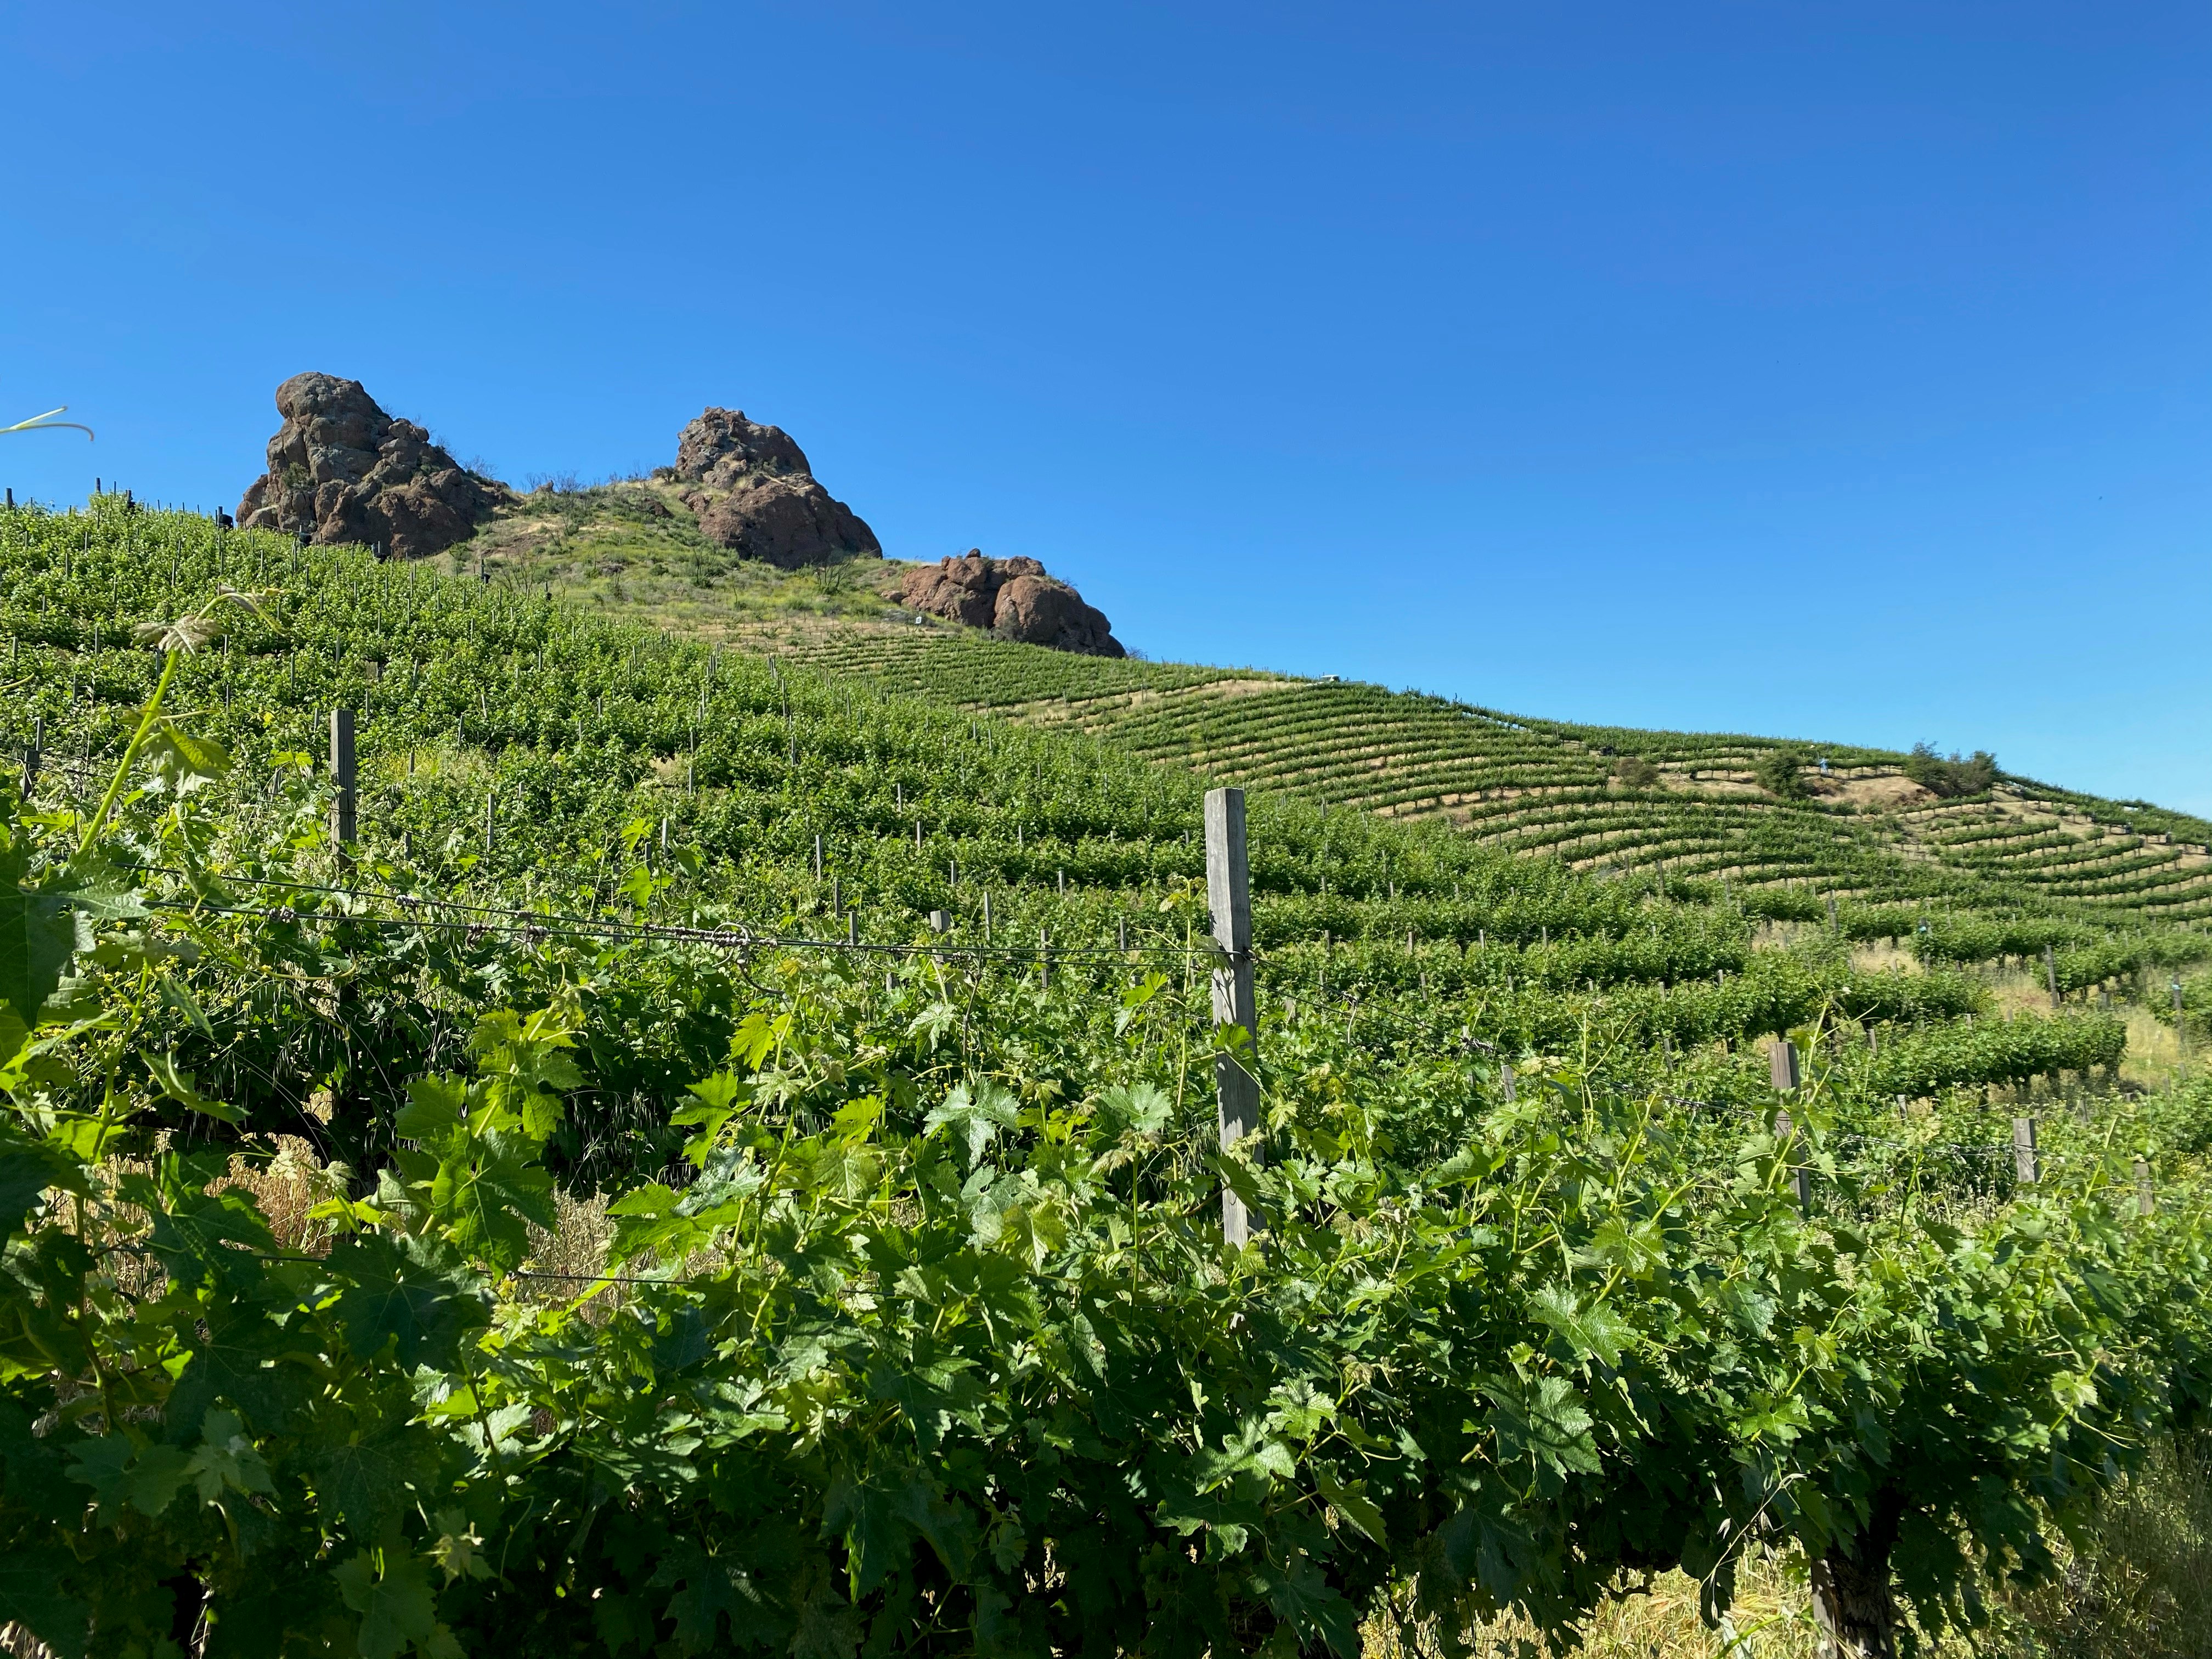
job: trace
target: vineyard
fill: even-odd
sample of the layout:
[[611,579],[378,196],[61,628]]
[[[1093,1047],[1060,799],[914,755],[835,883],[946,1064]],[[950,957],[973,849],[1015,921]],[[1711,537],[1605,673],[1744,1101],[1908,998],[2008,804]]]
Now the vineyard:
[[[2212,1400],[2203,1170],[2212,1091],[2187,1075],[2125,1080],[2132,1009],[2203,1029],[2204,826],[2021,784],[1877,811],[1905,757],[1808,747],[1802,799],[1758,794],[1754,742],[1565,727],[1352,686],[1054,653],[930,629],[847,627],[771,653],[668,635],[513,580],[390,564],[98,496],[86,510],[0,512],[7,951],[1,958],[0,1617],[56,1655],[599,1653],[1361,1653],[1379,1628],[1455,1656],[1505,1612],[1560,1641],[1653,1574],[1680,1569],[1718,1621],[1754,1558],[1801,1561],[1834,1650],[1869,1654],[1986,1627],[2006,1587],[2046,1582],[2113,1490]],[[1218,782],[1246,789],[1258,1030],[1217,1027],[1202,800]],[[1259,1127],[1222,1146],[1213,1089],[1224,1053],[1258,1079]],[[1224,1189],[1254,1218],[1249,1243],[1223,1237]]]
[[[2118,805],[2009,778],[1966,798],[1947,799],[1911,785],[1910,756],[1837,745],[1782,745],[1766,739],[1568,726],[1366,686],[1136,662],[1098,667],[975,635],[934,630],[854,628],[808,637],[800,647],[810,662],[936,701],[1101,736],[1123,751],[1196,768],[1226,781],[1398,817],[1444,819],[1498,850],[1553,854],[1578,868],[1723,875],[1753,889],[1795,883],[1875,902],[1935,902],[1970,908],[2048,908],[2100,925],[2198,921],[2212,913],[2212,824],[2139,804]],[[1796,764],[1802,794],[1778,797],[1757,781],[1759,767],[1780,754]]]

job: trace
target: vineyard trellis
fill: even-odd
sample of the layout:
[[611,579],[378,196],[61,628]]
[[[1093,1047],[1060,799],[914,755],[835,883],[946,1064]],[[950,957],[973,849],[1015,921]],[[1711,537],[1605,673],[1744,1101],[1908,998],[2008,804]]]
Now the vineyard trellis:
[[[2075,1524],[2161,1429],[2204,1405],[2204,1087],[2037,1112],[2032,1177],[1997,1087],[2112,1067],[2126,1030],[2080,994],[2154,963],[2189,964],[2203,936],[1960,883],[1884,901],[1667,866],[1609,876],[1274,793],[1249,798],[1252,967],[1254,1133],[1222,1145],[1202,779],[1068,730],[1030,729],[807,666],[690,647],[500,589],[100,501],[88,514],[0,514],[0,611],[17,678],[0,722],[43,757],[6,803],[7,901],[34,950],[3,988],[0,1323],[0,1609],[64,1654],[142,1649],[710,1652],[769,1644],[811,1658],[1048,1648],[1357,1650],[1362,1617],[1410,1608],[1448,1651],[1505,1605],[1556,1635],[1645,1571],[1680,1565],[1719,1616],[1745,1548],[1789,1544],[1826,1577],[1895,1589],[1923,1632],[1974,1626],[1986,1576],[2048,1573],[2045,1528]],[[128,625],[198,617],[231,580],[289,583],[199,647],[147,653]],[[2069,1006],[2004,1017],[1981,963],[2032,957]],[[351,837],[322,750],[334,707],[358,708]],[[591,1261],[550,1259],[563,1214],[596,1190],[608,1237]],[[1779,1096],[1761,1046],[1794,1042],[1803,1071]],[[1155,684],[1139,665],[1097,670],[1103,696]],[[1243,1247],[1221,1237],[1224,1187],[1252,1223]],[[1911,961],[1870,966],[1851,947],[1882,938]],[[1533,741],[1541,724],[1443,713]]]

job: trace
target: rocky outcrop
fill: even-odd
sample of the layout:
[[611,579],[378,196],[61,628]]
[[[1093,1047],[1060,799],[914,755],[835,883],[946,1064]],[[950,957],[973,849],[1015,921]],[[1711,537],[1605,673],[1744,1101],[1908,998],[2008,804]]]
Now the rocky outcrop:
[[740,411],[710,407],[685,428],[680,437],[673,478],[691,486],[682,493],[709,539],[744,556],[789,570],[854,556],[881,557],[881,546],[867,525],[813,478],[805,453],[781,428],[752,422]]
[[248,488],[235,515],[242,526],[306,534],[317,543],[358,543],[381,548],[390,556],[406,558],[435,554],[466,538],[495,508],[514,497],[507,486],[465,470],[418,425],[390,416],[356,382],[313,371],[294,376],[278,386],[275,398],[283,422],[266,448],[268,472]]
[[1075,589],[1049,576],[1037,561],[1022,556],[994,561],[973,549],[966,556],[947,558],[908,573],[902,584],[901,602],[904,606],[972,626],[991,628],[1005,637],[1079,653],[1118,658],[1127,654],[1103,614],[1084,601]]

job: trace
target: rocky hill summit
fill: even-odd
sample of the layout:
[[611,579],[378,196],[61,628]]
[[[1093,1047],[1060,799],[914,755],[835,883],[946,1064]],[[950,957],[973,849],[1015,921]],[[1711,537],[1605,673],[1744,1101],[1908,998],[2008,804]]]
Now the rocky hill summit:
[[1085,602],[1076,589],[1049,576],[1037,560],[1024,557],[993,559],[973,549],[965,556],[946,558],[909,572],[902,584],[901,603],[908,608],[996,632],[1006,638],[1080,654],[1118,658],[1127,655],[1103,613]]
[[389,416],[357,381],[311,371],[289,378],[276,390],[276,401],[283,423],[266,447],[267,472],[247,489],[235,515],[240,526],[307,535],[315,543],[363,543],[402,559],[434,554],[467,538],[497,507],[516,499],[507,485],[464,469],[419,425]]
[[715,544],[780,568],[795,569],[855,556],[881,557],[883,550],[869,526],[814,479],[805,453],[781,428],[753,422],[740,410],[709,407],[679,435],[676,465],[654,476],[690,486],[681,497],[696,517],[702,533]]

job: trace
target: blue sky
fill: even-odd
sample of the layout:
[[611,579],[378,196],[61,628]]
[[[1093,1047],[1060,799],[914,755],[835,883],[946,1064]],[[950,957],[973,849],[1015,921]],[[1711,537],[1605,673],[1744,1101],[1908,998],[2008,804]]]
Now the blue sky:
[[1028,553],[1076,581],[1148,655],[1346,674],[1565,719],[1994,750],[2009,769],[2073,786],[2212,812],[2212,14],[2201,6],[1905,5],[580,6],[14,6],[0,15],[10,129],[0,158],[0,421],[68,402],[100,435],[0,439],[0,482],[45,500],[81,499],[96,473],[156,499],[232,502],[258,471],[279,380],[310,367],[346,375],[510,480],[664,463],[685,419],[714,402],[785,426],[896,556]]

